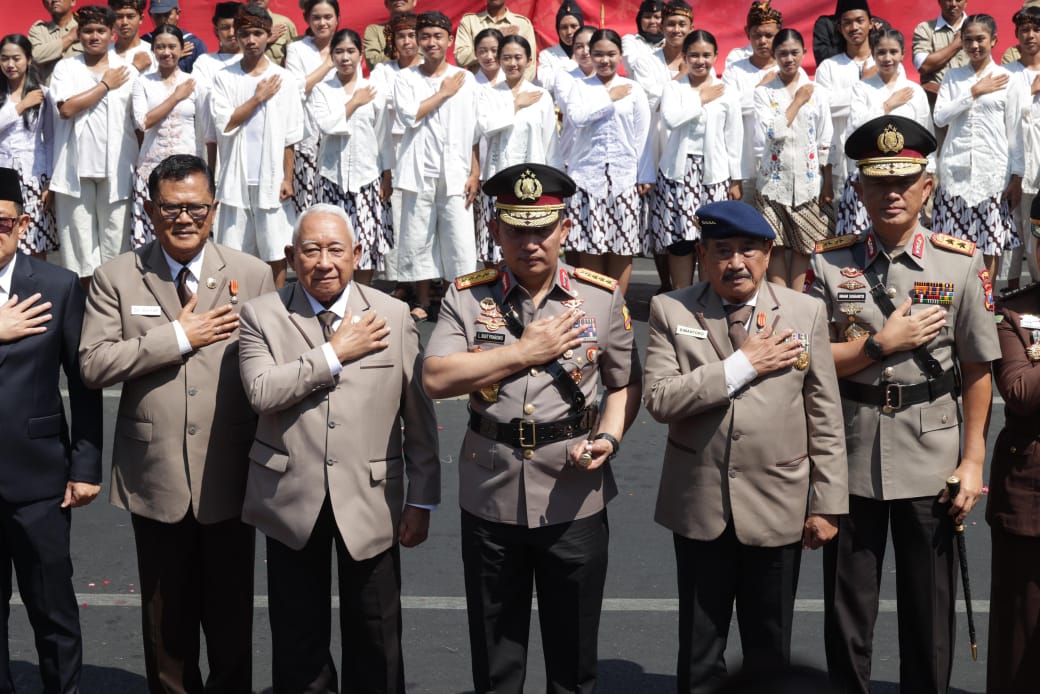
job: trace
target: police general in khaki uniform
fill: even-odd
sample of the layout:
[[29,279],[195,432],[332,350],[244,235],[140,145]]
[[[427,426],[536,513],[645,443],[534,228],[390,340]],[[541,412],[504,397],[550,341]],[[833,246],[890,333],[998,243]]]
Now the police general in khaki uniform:
[[[679,587],[678,692],[712,692],[726,676],[725,651],[733,605],[737,603],[744,667],[787,665],[802,546],[817,549],[835,536],[839,514],[848,512],[847,473],[842,427],[834,414],[839,406],[838,385],[830,353],[828,323],[822,301],[764,281],[775,234],[761,214],[747,203],[721,200],[696,210],[703,242],[698,249],[704,282],[652,299],[643,401],[654,418],[670,425],[654,519],[673,532]],[[783,417],[773,417],[778,406],[787,408]]]
[[[947,692],[954,634],[955,566],[951,518],[964,519],[981,494],[986,431],[992,392],[990,362],[999,358],[990,279],[972,242],[930,232],[919,224],[918,215],[933,186],[924,170],[927,155],[936,149],[933,135],[905,117],[885,116],[866,123],[849,137],[844,152],[858,163],[861,179],[857,189],[873,223],[864,237],[841,236],[818,243],[806,282],[808,292],[827,302],[833,352],[841,388],[849,469],[850,513],[840,521],[837,541],[825,547],[825,639],[831,680],[846,692],[868,692],[870,678],[871,646],[883,559],[890,525],[897,571],[901,690],[911,692]],[[962,480],[962,491],[948,506],[943,484],[952,473]]]
[[[559,250],[572,224],[561,217],[564,197],[574,194],[574,182],[563,173],[544,165],[522,164],[505,169],[485,183],[484,192],[497,196],[494,236],[501,247],[506,266],[458,277],[443,302],[439,319],[426,351],[422,381],[432,398],[470,394],[470,428],[463,442],[459,468],[462,542],[475,691],[517,694],[523,690],[533,582],[537,589],[549,692],[591,692],[596,685],[597,635],[607,561],[608,530],[605,504],[617,493],[609,462],[639,408],[640,368],[627,308],[614,280],[594,272],[571,268],[558,261]],[[597,405],[601,383],[607,392]]]

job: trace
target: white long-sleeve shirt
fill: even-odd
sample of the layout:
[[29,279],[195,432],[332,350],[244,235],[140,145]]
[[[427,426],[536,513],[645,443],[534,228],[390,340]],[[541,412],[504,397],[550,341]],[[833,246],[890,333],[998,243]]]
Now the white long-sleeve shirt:
[[[248,170],[249,154],[247,150],[246,123],[225,132],[234,110],[254,96],[257,77],[245,74],[239,61],[216,74],[211,99],[212,116],[217,133],[218,154],[217,193],[222,204],[244,209],[248,204]],[[281,80],[280,89],[251,116],[261,118],[260,109],[266,110],[260,155],[260,177],[257,183],[260,209],[274,209],[280,206],[280,187],[284,177],[284,149],[302,141],[304,133],[304,118],[301,98],[301,86],[294,76],[269,60],[267,68],[258,79],[265,79],[277,74]]]
[[635,62],[644,56],[652,54],[655,50],[660,48],[665,43],[663,39],[656,43],[652,44],[637,33],[627,34],[622,37],[622,61],[626,74],[631,76]]
[[933,111],[935,126],[949,128],[939,156],[938,166],[941,185],[952,195],[962,198],[967,205],[977,205],[987,198],[1002,192],[1008,184],[1011,175],[1023,175],[1025,165],[1022,143],[1022,122],[1019,116],[1024,95],[1018,87],[1020,82],[1012,79],[1004,89],[975,98],[971,94],[972,87],[984,76],[1011,75],[1002,67],[990,62],[979,76],[970,65],[950,69],[942,81]]
[[[816,86],[809,101],[800,108],[792,125],[788,126],[786,112],[793,100],[793,95],[778,77],[767,84],[755,89],[754,102],[756,123],[754,156],[758,164],[758,191],[766,198],[779,203],[796,207],[817,198],[820,193],[822,182],[821,168],[828,163],[829,148],[832,140],[832,123],[826,94]],[[803,74],[799,74],[795,91],[811,81]]]
[[217,142],[217,133],[212,120],[211,97],[213,82],[217,73],[228,66],[241,61],[241,54],[208,53],[198,57],[193,66],[191,76],[195,81],[197,129],[205,144]]
[[[132,170],[139,150],[130,113],[130,103],[136,72],[131,66],[131,79],[118,88],[109,90],[95,105],[71,118],[56,117],[54,130],[53,175],[50,185],[50,190],[76,197],[81,193],[79,171],[79,144],[89,113],[98,107],[106,110],[107,126],[105,142],[105,170],[111,183],[108,203],[129,199],[132,191]],[[82,54],[59,61],[55,68],[50,82],[52,100],[57,105],[85,91],[99,82],[104,73],[94,73],[88,68]],[[116,55],[110,52],[108,60],[109,68],[117,68],[126,64]]]
[[29,117],[29,124],[27,128],[23,114],[17,114],[17,103],[4,93],[5,102],[0,107],[0,167],[16,169],[23,178],[46,176],[51,176],[52,145],[54,136],[54,105],[48,89],[42,86],[44,97],[34,114]]
[[1019,115],[1022,125],[1022,147],[1024,162],[1024,170],[1022,182],[1023,191],[1031,195],[1036,194],[1040,188],[1040,95],[1032,95],[1032,84],[1040,72],[1027,69],[1021,62],[1017,61],[1004,66],[1012,75],[1011,82],[1019,81],[1015,88],[1020,89]]
[[[574,127],[574,146],[570,152],[569,173],[578,186],[594,197],[606,197],[607,183],[603,175],[604,167],[609,164],[615,186],[623,188],[642,183],[655,183],[656,175],[651,143],[647,142],[651,132],[650,111],[644,91],[633,81],[617,75],[606,86],[597,75],[573,82],[565,100],[565,115]],[[632,86],[630,94],[615,102],[610,99],[609,88],[627,84]]]
[[832,131],[833,139],[830,146],[831,162],[834,166],[835,175],[842,179],[846,178],[845,161],[843,150],[843,137],[847,129],[852,91],[854,85],[861,81],[863,71],[874,66],[874,59],[869,55],[865,61],[857,62],[843,52],[824,60],[816,69],[815,84],[826,91],[830,108],[833,125]]
[[552,94],[556,93],[556,80],[560,74],[569,72],[578,67],[577,63],[567,55],[561,46],[557,44],[542,50],[538,55],[538,63],[536,83]]
[[165,84],[159,72],[148,73],[135,80],[132,97],[132,113],[135,127],[144,133],[143,139],[137,162],[137,173],[145,179],[162,160],[173,154],[191,154],[198,155],[202,153],[200,133],[197,127],[196,116],[198,105],[198,97],[195,89],[187,98],[180,101],[163,120],[146,129],[145,122],[147,114],[171,96],[176,86],[193,77],[178,69],[173,82]]
[[[313,37],[305,36],[299,40],[289,43],[286,50],[285,69],[296,77],[301,86],[301,100],[305,103],[308,96],[305,91],[306,83],[308,75],[319,67],[323,60],[320,50],[315,43]],[[299,149],[311,153],[316,153],[318,145],[319,129],[309,109],[305,109],[305,133],[304,138],[299,144]],[[329,68],[322,80],[323,81],[335,75],[335,68]]]
[[[870,120],[885,115],[884,104],[895,92],[907,87],[913,91],[913,95],[909,101],[894,108],[889,114],[908,118],[915,121],[930,132],[934,132],[930,108],[926,94],[920,85],[907,79],[904,72],[900,71],[891,84],[887,86],[878,74],[858,82],[853,86],[848,117],[845,132],[841,139],[842,144],[859,127]],[[842,158],[846,160],[847,171],[850,173],[856,171],[856,163],[844,156],[842,148]],[[928,157],[927,171],[932,172],[935,168],[935,157],[934,153]]]
[[[524,80],[520,87],[520,92],[539,92],[543,95],[537,102],[515,112],[512,120],[501,123],[502,127],[488,132],[484,137],[487,144],[486,165],[481,172],[481,178],[487,180],[503,169],[513,165],[528,162],[548,165],[562,169],[554,105],[551,97],[547,91]],[[508,84],[503,82],[493,88],[510,99],[513,98]]]
[[[739,97],[733,87],[726,87],[722,95],[704,106],[699,93],[685,78],[669,81],[664,87],[661,102],[661,121],[667,135],[657,168],[669,180],[682,181],[685,174],[686,160],[688,154],[698,154],[704,157],[704,183],[710,185],[728,180],[740,180],[742,176],[741,163],[742,156],[743,126]],[[720,83],[718,79],[712,76],[708,85]]]
[[346,105],[358,89],[374,86],[369,80],[359,77],[350,93],[345,90],[336,74],[314,86],[308,101],[308,108],[322,136],[318,159],[320,175],[336,183],[342,190],[353,193],[377,180],[383,171],[392,168],[394,152],[393,142],[390,136],[386,93],[378,89],[374,100],[354,110],[348,119],[346,115]]

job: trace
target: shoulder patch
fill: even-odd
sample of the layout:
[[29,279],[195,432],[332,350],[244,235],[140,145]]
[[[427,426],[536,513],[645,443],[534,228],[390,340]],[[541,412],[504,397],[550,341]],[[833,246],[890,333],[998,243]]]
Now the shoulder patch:
[[572,273],[574,277],[594,285],[599,286],[610,291],[614,291],[618,285],[618,281],[612,277],[584,268],[575,268]]
[[816,242],[815,247],[815,253],[821,253],[853,246],[858,242],[859,236],[855,234],[847,234],[828,238]]
[[931,235],[930,240],[935,247],[954,252],[968,256],[973,256],[975,252],[976,247],[975,243],[959,238],[936,232]]
[[462,290],[490,283],[498,279],[500,273],[498,269],[494,268],[486,268],[481,270],[457,277],[454,282],[457,290]]

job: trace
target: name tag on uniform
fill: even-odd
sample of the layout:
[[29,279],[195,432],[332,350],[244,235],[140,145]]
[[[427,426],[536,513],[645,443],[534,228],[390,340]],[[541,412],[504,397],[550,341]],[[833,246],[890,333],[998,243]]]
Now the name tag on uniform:
[[676,334],[701,339],[705,339],[708,334],[706,330],[679,325],[676,329]]
[[1029,314],[1025,314],[1021,316],[1020,327],[1031,330],[1040,329],[1040,317]]
[[157,305],[152,306],[146,305],[131,305],[131,315],[148,316],[161,316],[161,308]]
[[477,331],[474,338],[477,340],[504,344],[505,340],[505,334]]
[[853,302],[862,303],[866,301],[866,294],[858,292],[839,292],[836,299],[840,302]]

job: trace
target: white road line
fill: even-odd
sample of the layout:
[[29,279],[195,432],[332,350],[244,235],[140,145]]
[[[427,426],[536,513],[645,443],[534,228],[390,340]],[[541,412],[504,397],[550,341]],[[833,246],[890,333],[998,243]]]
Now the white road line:
[[[678,612],[678,600],[673,598],[608,598],[603,601],[603,612]],[[420,610],[450,610],[457,611],[466,609],[465,598],[445,596],[402,596],[403,609]],[[81,607],[141,607],[140,594],[78,593],[77,599]],[[795,611],[805,613],[823,613],[825,602],[821,599],[797,599],[795,603]],[[972,600],[973,610],[975,614],[989,614],[989,600]],[[895,613],[897,609],[897,600],[880,600],[879,611],[883,613]],[[254,608],[266,608],[268,604],[268,595],[256,595],[254,599]],[[957,600],[957,612],[965,612],[963,600]],[[12,597],[12,604],[22,605],[20,597],[17,593]],[[332,596],[333,607],[338,607],[338,596]]]

